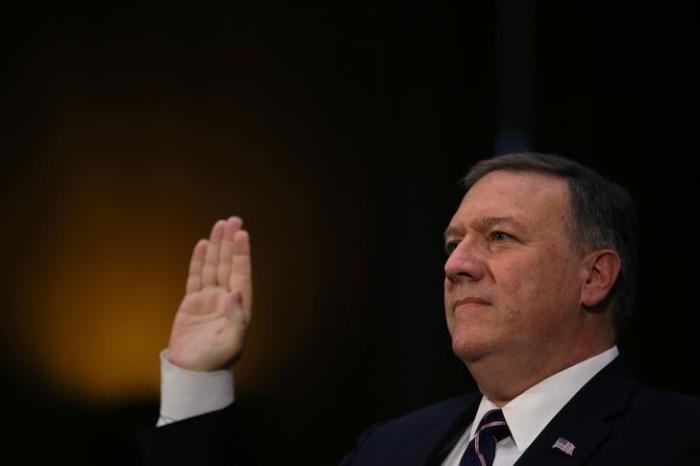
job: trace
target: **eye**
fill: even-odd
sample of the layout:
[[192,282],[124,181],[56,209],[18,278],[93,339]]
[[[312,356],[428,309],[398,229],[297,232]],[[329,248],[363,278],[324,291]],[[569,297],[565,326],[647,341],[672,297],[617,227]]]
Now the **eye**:
[[502,231],[492,231],[489,235],[489,239],[493,241],[501,241],[515,239],[512,235],[509,234]]
[[459,241],[453,240],[446,242],[444,248],[445,252],[448,256],[455,250],[459,243]]

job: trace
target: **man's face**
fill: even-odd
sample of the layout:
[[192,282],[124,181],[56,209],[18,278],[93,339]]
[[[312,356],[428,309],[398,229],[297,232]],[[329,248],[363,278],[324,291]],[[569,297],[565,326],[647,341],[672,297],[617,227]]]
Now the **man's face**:
[[445,264],[445,287],[444,291],[446,318],[455,354],[467,364],[491,356],[514,357],[519,360],[537,361],[554,351],[563,351],[581,326],[581,289],[585,279],[582,257],[572,247],[569,227],[570,209],[568,186],[565,181],[551,176],[513,171],[494,171],[481,178],[466,194],[449,224],[445,240],[449,256]]

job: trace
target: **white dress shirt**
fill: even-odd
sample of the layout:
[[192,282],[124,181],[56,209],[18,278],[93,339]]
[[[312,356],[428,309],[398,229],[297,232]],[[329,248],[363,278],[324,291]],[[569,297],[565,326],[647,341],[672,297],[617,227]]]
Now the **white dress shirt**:
[[[555,374],[533,386],[506,404],[501,409],[512,435],[498,442],[494,459],[493,466],[512,466],[554,417],[592,377],[616,358],[620,352],[614,347]],[[475,417],[471,425],[467,427],[451,452],[443,462],[441,466],[457,466],[469,443],[475,436],[480,421],[487,412],[498,407],[486,397],[482,398]]]
[[[530,388],[501,408],[512,435],[500,441],[497,445],[493,466],[512,466],[552,419],[589,380],[618,356],[619,350],[614,346],[607,350],[551,376]],[[161,354],[161,406],[158,426],[224,408],[234,401],[233,374],[230,369],[211,372],[196,372],[183,369],[169,362],[166,349]],[[443,462],[441,466],[457,466],[471,439],[475,437],[478,425],[485,413],[499,407],[483,396],[472,424],[467,427],[451,452]]]
[[156,426],[161,426],[166,424],[224,408],[234,401],[233,374],[231,370],[222,370],[210,372],[199,372],[183,369],[169,362],[166,349],[160,353],[161,367],[161,397],[160,416]]

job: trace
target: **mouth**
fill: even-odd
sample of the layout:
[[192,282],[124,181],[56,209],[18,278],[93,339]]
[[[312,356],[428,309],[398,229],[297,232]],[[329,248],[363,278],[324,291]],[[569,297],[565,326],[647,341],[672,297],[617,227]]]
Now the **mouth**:
[[475,297],[466,297],[456,301],[453,305],[453,311],[455,311],[459,308],[479,308],[490,304],[489,302],[483,299]]

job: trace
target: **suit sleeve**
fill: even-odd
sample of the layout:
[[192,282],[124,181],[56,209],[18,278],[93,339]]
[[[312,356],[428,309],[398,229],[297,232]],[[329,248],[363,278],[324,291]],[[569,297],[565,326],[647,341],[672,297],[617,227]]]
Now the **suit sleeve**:
[[238,411],[235,402],[226,408],[172,423],[161,427],[148,429],[137,434],[137,438],[143,462],[146,466],[251,466],[251,462],[246,449]]

